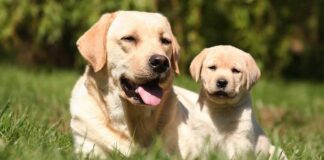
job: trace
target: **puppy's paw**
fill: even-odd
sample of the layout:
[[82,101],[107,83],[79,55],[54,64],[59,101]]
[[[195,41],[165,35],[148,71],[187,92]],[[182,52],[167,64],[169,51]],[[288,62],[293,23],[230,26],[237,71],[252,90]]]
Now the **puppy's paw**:
[[275,159],[284,160],[288,160],[287,156],[286,155],[283,150],[279,147],[271,146],[270,149],[269,154],[270,152],[270,158],[268,159]]

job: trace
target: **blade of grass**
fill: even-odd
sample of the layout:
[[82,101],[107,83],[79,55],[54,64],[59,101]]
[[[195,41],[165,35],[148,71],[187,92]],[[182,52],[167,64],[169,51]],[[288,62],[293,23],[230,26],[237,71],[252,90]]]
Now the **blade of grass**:
[[0,116],[0,120],[1,118],[8,108],[9,108],[10,104],[10,100],[8,100],[8,101],[2,110],[1,109]]

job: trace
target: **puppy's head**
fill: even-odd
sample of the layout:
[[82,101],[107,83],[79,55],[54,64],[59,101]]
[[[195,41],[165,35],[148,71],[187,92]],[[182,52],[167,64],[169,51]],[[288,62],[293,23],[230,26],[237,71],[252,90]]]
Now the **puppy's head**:
[[218,104],[231,105],[238,103],[247,93],[259,78],[260,76],[260,71],[251,55],[243,51],[231,46],[217,46],[210,48],[204,49],[199,55],[195,57],[190,66],[190,72],[192,76],[196,81],[201,80],[202,86],[203,87],[202,91],[206,98]]
[[177,61],[179,56],[179,46],[171,30],[170,24],[166,18],[160,14],[143,12],[129,11],[118,11],[118,12],[103,15],[85,34],[81,36],[77,43],[79,50],[82,55],[90,64],[95,72],[104,69],[108,70],[109,77],[113,79],[112,83],[120,92],[120,96],[124,99],[136,105],[153,106],[158,106],[164,97],[163,91],[170,89],[174,73],[178,74],[179,72]]

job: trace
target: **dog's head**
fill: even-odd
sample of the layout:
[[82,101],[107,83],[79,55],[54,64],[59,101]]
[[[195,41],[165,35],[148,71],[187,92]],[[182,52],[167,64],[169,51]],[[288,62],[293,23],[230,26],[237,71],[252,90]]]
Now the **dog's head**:
[[170,24],[166,18],[160,14],[156,13],[152,13],[131,11],[118,11],[118,12],[103,15],[88,31],[81,36],[77,42],[78,48],[81,54],[89,63],[95,72],[105,69],[108,70],[109,78],[112,78],[112,82],[120,92],[120,96],[124,99],[135,105],[156,106],[160,104],[164,96],[163,92],[168,89],[171,89],[174,72],[178,75],[179,71],[177,62],[179,55],[179,46],[171,30]]
[[229,104],[229,105],[237,103],[244,97],[259,78],[260,76],[260,71],[254,60],[251,55],[243,51],[232,46],[217,46],[205,49],[197,56],[195,57],[190,66],[190,72],[193,78],[197,81],[201,80],[202,86],[203,87],[202,91],[207,98],[214,102],[218,104]]

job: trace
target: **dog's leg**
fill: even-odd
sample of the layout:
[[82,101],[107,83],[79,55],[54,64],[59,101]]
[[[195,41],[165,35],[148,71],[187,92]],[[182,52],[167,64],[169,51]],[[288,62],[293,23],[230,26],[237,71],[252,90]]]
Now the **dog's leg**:
[[273,159],[274,156],[276,159],[283,160],[288,160],[287,156],[286,155],[283,150],[279,147],[273,146],[273,144],[270,148],[269,152],[270,154],[270,158],[268,159]]
[[104,159],[106,154],[104,150],[99,146],[95,143],[89,139],[75,132],[73,132],[73,136],[75,153],[79,156],[86,158],[86,157],[93,158],[97,156],[102,159]]
[[267,137],[263,134],[261,134],[260,136],[259,134],[257,141],[256,148],[255,150],[257,155],[269,157],[269,159],[273,159],[274,158],[282,160],[286,160],[288,159],[284,152],[280,147],[276,147],[272,145]]
[[91,122],[92,126],[88,125],[90,123],[85,123],[82,121],[78,119],[72,119],[71,123],[72,131],[73,129],[76,151],[79,152],[81,151],[83,154],[87,154],[92,153],[95,155],[101,156],[107,153],[115,150],[126,156],[130,155],[131,145],[132,147],[131,141],[129,138],[124,135],[113,130],[108,127],[103,125],[103,124]]
[[[82,85],[78,85],[81,87],[75,90],[70,103],[70,108],[72,116],[71,122],[71,126],[73,133],[76,137],[77,141],[75,142],[77,146],[80,146],[82,151],[89,152],[87,148],[91,148],[93,143],[96,144],[95,148],[99,148],[104,151],[107,152],[111,151],[115,149],[119,151],[124,155],[128,155],[130,150],[131,141],[128,135],[127,131],[122,132],[113,128],[107,119],[107,118],[93,97],[89,95],[87,89]],[[86,147],[82,147],[84,139],[86,139],[90,142],[86,146],[91,146],[91,147]]]
[[260,134],[259,136],[258,134],[257,141],[256,145],[255,150],[256,155],[260,155],[261,154],[263,156],[269,156],[269,152],[271,145],[268,138],[263,134]]

